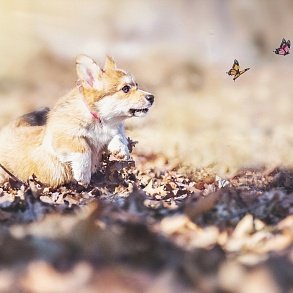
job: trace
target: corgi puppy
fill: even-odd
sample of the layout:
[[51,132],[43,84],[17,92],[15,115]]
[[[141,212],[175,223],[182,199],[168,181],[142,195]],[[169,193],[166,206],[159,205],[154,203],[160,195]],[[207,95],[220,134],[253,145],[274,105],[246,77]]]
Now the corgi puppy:
[[119,159],[129,159],[128,141],[124,132],[123,120],[132,117],[140,117],[145,116],[155,100],[153,95],[140,89],[133,76],[123,70],[117,68],[114,60],[110,57],[106,58],[104,68],[100,68],[93,59],[85,55],[81,55],[76,58],[76,69],[78,77],[77,86],[66,95],[60,98],[51,110],[47,108],[41,111],[25,114],[2,129],[0,133],[0,165],[0,184],[8,179],[10,173],[22,181],[27,181],[30,176],[35,175],[39,181],[48,186],[54,188],[66,183],[73,182],[86,186],[90,183],[91,176],[98,168],[102,153],[105,147]]

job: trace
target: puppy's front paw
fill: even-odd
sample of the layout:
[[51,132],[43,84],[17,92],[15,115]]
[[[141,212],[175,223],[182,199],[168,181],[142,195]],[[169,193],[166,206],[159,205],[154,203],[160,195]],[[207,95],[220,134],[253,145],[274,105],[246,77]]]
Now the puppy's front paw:
[[130,160],[130,154],[127,154],[123,152],[119,152],[117,153],[113,153],[113,156],[119,160]]
[[129,160],[130,158],[130,154],[127,146],[123,145],[123,147],[121,146],[119,150],[111,151],[112,155],[119,160]]
[[109,152],[116,158],[120,160],[129,160],[130,158],[130,154],[127,145],[123,144],[121,141],[113,140],[109,143],[108,148]]

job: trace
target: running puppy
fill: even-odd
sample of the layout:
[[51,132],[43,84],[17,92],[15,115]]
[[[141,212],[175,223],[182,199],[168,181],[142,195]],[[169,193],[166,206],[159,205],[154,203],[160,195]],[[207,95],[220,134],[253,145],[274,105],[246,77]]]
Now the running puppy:
[[[153,95],[138,88],[133,76],[118,68],[112,58],[107,57],[103,69],[98,66],[93,59],[85,55],[81,55],[76,58],[76,67],[78,78],[77,86],[66,95],[60,98],[52,110],[45,109],[37,113],[39,116],[27,114],[22,116],[2,129],[0,133],[0,164],[11,173],[24,182],[33,174],[44,184],[50,187],[55,188],[60,185],[74,181],[85,186],[89,184],[92,175],[98,168],[102,152],[105,147],[119,158],[129,159],[128,142],[125,136],[123,122],[127,118],[145,116],[155,100]],[[0,184],[8,179],[7,173],[0,167]]]

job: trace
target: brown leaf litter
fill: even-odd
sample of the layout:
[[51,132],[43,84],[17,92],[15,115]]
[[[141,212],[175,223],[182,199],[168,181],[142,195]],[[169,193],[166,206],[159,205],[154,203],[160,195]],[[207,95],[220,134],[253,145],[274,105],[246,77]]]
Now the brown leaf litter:
[[108,156],[104,157],[102,169],[94,175],[90,186],[86,189],[75,184],[52,190],[44,186],[34,178],[23,184],[12,180],[0,188],[1,253],[0,258],[0,292],[68,292],[74,289],[83,292],[156,292],[160,291],[169,292],[284,292],[293,286],[293,245],[293,222],[292,171],[279,169],[270,170],[262,169],[241,170],[231,178],[221,178],[209,168],[196,170],[184,167],[175,160],[171,160],[160,154],[147,155],[135,154],[135,161],[118,161]]

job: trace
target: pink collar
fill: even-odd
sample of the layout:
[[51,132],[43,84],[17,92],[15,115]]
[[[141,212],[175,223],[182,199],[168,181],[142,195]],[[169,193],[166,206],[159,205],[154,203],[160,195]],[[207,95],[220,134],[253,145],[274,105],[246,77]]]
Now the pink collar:
[[92,111],[86,101],[83,93],[83,88],[82,84],[80,80],[76,80],[78,81],[76,83],[79,90],[88,109],[92,116],[94,120],[98,121],[101,125],[102,127],[102,120],[99,115],[96,111]]
[[99,121],[100,124],[102,124],[101,118],[99,117],[98,113],[94,111],[90,111],[91,114],[95,120]]

